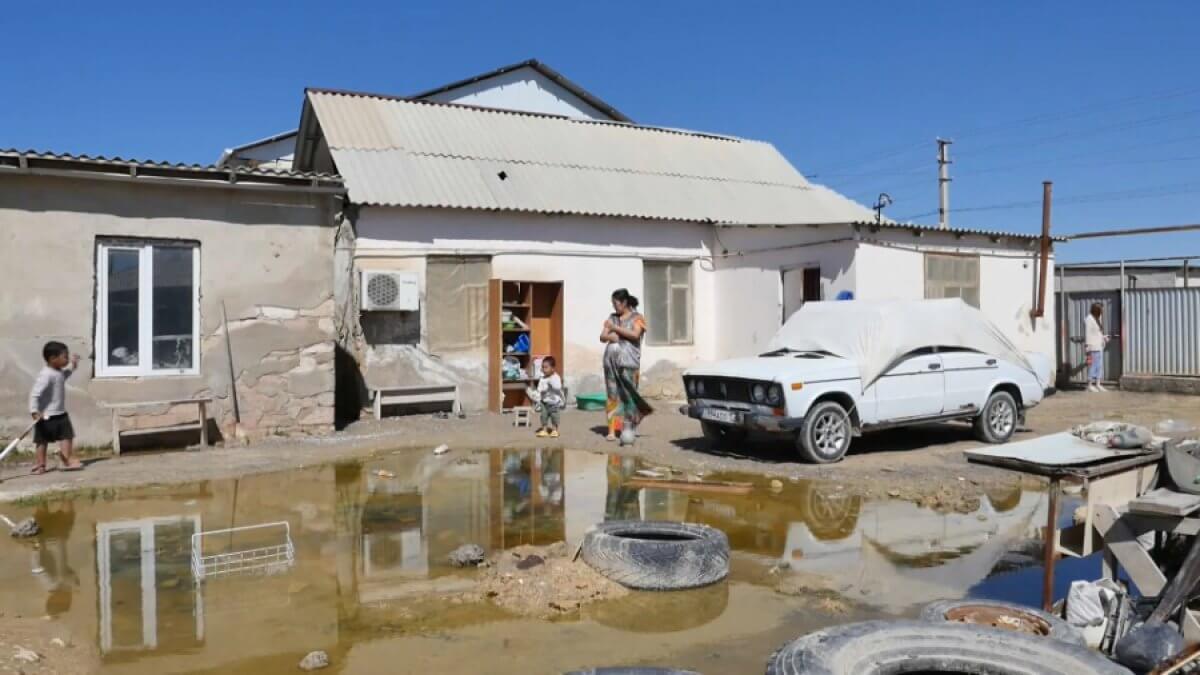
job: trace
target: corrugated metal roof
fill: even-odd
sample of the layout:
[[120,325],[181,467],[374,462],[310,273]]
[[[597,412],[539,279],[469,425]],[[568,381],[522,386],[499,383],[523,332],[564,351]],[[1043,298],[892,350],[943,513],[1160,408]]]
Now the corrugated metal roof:
[[[951,227],[945,229],[935,226],[930,226],[911,223],[888,222],[878,223],[870,221],[854,224],[863,229],[888,229],[909,231],[917,235],[928,233],[933,234],[940,233],[958,236],[978,236],[996,239],[1000,238],[1037,240],[1041,239],[1041,234],[1008,232],[982,229]],[[1060,236],[1051,236],[1052,241],[1059,242],[1066,242],[1068,237]]]
[[310,89],[307,95],[340,174],[345,177],[352,202],[371,205],[459,208],[581,214],[724,223],[818,223],[868,220],[874,212],[825,188],[809,184],[771,144],[728,137],[609,122]]
[[342,179],[339,175],[309,172],[301,172],[264,168],[236,167],[221,167],[210,165],[175,163],[114,157],[81,155],[32,150],[0,149],[0,165],[20,166],[21,162],[44,161],[69,163],[81,168],[92,168],[98,170],[127,169],[148,170],[160,172],[186,173],[192,175],[209,174],[216,178],[227,178],[232,174],[238,178],[247,177],[257,177],[295,181],[341,184]]

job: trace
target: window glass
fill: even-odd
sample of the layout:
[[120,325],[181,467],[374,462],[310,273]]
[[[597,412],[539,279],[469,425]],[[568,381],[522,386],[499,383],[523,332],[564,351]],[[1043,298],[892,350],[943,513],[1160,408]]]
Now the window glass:
[[176,370],[192,368],[193,340],[193,249],[188,247],[154,246],[152,254],[153,299],[152,322],[153,368]]
[[672,343],[686,343],[691,341],[689,309],[690,305],[690,289],[686,287],[673,286],[671,290],[670,339]]
[[980,292],[979,287],[979,257],[949,255],[925,254],[925,297],[929,299],[950,298],[961,298],[970,305],[979,307]]
[[641,311],[645,314],[648,324],[648,341],[652,343],[668,343],[670,334],[669,329],[669,266],[661,263],[646,263],[644,269],[644,279],[645,299]]
[[138,366],[139,362],[139,296],[140,250],[112,249],[108,251],[108,265],[106,283],[107,335],[107,365],[114,367]]

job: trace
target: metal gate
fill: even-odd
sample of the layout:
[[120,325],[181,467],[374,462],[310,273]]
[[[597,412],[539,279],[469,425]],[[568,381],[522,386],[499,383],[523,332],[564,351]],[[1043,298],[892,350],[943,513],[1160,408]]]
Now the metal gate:
[[1116,290],[1109,291],[1098,290],[1094,291],[1079,291],[1066,294],[1067,312],[1063,314],[1063,308],[1058,306],[1059,316],[1065,316],[1067,329],[1066,354],[1059,357],[1066,369],[1069,382],[1086,385],[1087,375],[1085,340],[1085,321],[1093,304],[1100,304],[1102,308],[1102,329],[1111,338],[1104,352],[1103,377],[1105,381],[1119,381],[1123,371],[1121,340],[1121,293]]
[[1126,322],[1128,337],[1126,352],[1128,360],[1126,372],[1131,373],[1178,376],[1200,376],[1200,288],[1157,288],[1149,289],[1127,290],[1125,298],[1127,311]]

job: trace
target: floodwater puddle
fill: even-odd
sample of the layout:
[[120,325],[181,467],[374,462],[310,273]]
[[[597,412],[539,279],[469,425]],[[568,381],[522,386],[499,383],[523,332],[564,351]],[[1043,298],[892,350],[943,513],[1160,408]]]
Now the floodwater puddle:
[[[1038,534],[1045,517],[1044,494],[1018,489],[987,496],[972,513],[943,513],[894,499],[868,500],[830,484],[727,474],[696,476],[622,457],[567,450],[495,450],[472,453],[401,452],[368,461],[178,486],[116,491],[0,508],[11,519],[35,516],[44,530],[35,542],[0,539],[1,610],[9,616],[47,617],[98,648],[102,672],[291,672],[304,654],[319,649],[330,653],[333,673],[412,672],[559,673],[573,668],[634,664],[688,667],[707,673],[760,672],[772,650],[788,639],[829,624],[908,613],[934,599],[964,597],[992,575],[1023,566],[1013,552]],[[490,554],[520,546],[577,545],[591,525],[614,518],[700,522],[726,531],[733,549],[730,578],[710,588],[672,593],[638,593],[586,605],[550,620],[516,616],[481,596],[470,596],[482,571],[453,569],[446,557],[462,544],[479,544]]]

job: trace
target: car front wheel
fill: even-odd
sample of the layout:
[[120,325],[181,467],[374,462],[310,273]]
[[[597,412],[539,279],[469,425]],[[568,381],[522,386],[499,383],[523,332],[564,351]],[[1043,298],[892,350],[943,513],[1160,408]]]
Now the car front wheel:
[[703,434],[710,444],[719,449],[730,449],[744,442],[748,435],[748,431],[742,428],[727,426],[712,422],[701,422]]
[[984,443],[998,444],[1008,442],[1015,432],[1020,415],[1018,406],[1010,393],[1003,391],[995,391],[989,397],[980,414],[975,419],[974,425],[977,438]]
[[814,405],[807,414],[797,439],[797,447],[803,459],[812,463],[823,464],[839,461],[848,451],[852,436],[852,425],[849,415],[841,405],[831,400]]

